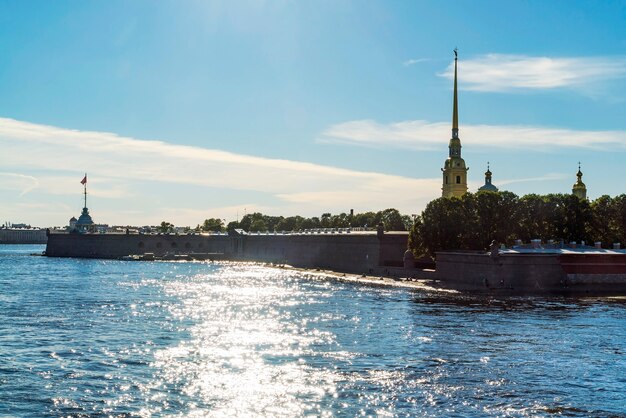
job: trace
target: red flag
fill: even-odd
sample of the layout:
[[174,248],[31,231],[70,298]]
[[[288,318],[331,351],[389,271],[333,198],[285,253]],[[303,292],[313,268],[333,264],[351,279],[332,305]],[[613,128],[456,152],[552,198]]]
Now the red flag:
[[83,185],[87,183],[87,178],[86,174],[82,180],[81,179],[81,184],[83,184]]

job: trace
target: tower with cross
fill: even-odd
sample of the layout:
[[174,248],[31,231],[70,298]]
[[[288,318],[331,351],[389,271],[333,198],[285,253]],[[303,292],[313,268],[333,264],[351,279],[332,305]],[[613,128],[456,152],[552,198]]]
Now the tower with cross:
[[586,185],[582,182],[582,178],[583,174],[581,171],[580,161],[578,164],[577,180],[575,184],[573,185],[572,190],[572,194],[573,194],[583,200],[587,199],[587,192]]
[[461,156],[461,142],[459,137],[458,118],[457,72],[458,51],[455,47],[454,78],[453,109],[452,124],[452,137],[449,142],[449,156],[446,160],[442,169],[443,178],[442,191],[442,197],[459,197],[467,192],[467,173],[468,169],[465,164],[464,160]]

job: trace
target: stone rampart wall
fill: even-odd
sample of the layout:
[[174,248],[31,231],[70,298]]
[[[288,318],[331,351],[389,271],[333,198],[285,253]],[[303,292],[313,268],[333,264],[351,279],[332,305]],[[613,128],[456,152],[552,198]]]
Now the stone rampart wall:
[[139,255],[153,252],[157,257],[168,254],[223,253],[225,259],[279,263],[292,265],[298,267],[328,269],[345,272],[367,273],[379,265],[401,265],[404,252],[407,247],[408,233],[383,234],[379,239],[376,233],[366,234],[282,234],[203,235],[80,234],[53,234],[49,236],[46,255],[61,257],[116,258],[130,255]]
[[[340,235],[335,235],[251,235],[245,236],[243,240],[244,246],[240,258],[247,260],[283,263],[299,267],[329,269],[340,271],[365,272],[379,264],[380,242],[375,234],[359,235]],[[398,258],[402,257],[402,251],[399,251]]]
[[566,276],[562,268],[557,255],[551,254],[528,254],[500,255],[495,257],[482,253],[464,253],[442,252],[436,255],[437,259],[436,268],[438,279],[447,286],[462,290],[468,290],[489,293],[495,292],[508,293],[561,293]]
[[570,254],[564,255],[555,253],[533,254],[502,254],[493,257],[488,254],[477,254],[446,252],[437,253],[437,278],[444,284],[455,289],[486,293],[521,294],[533,294],[609,295],[626,294],[626,255],[606,254]]
[[49,235],[45,255],[57,257],[109,258],[117,258],[129,255],[139,255],[147,253],[153,253],[158,256],[169,254],[212,253],[223,253],[228,254],[232,253],[231,242],[228,236],[180,235],[104,234],[53,234]]

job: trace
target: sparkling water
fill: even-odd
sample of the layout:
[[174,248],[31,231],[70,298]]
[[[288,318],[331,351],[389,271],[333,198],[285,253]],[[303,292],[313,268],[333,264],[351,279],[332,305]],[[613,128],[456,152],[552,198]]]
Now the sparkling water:
[[0,416],[278,416],[573,416],[626,417],[626,300],[617,298],[570,299],[516,298],[479,298],[434,291],[378,287],[339,281],[297,271],[247,264],[188,262],[141,262],[48,258],[29,255],[44,250],[43,246],[0,246]]

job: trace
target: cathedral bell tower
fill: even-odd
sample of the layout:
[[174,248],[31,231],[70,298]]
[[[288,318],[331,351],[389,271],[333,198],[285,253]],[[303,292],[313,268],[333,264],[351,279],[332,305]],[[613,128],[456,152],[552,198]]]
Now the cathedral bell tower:
[[468,169],[465,164],[465,162],[461,156],[461,144],[458,132],[458,111],[457,88],[457,49],[455,49],[454,87],[453,104],[452,137],[449,142],[449,156],[444,164],[444,168],[442,168],[443,176],[442,197],[459,197],[467,192],[467,173]]

